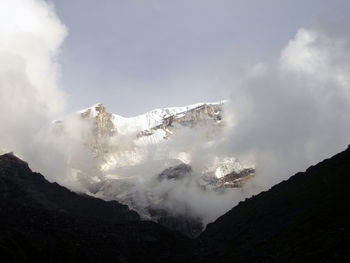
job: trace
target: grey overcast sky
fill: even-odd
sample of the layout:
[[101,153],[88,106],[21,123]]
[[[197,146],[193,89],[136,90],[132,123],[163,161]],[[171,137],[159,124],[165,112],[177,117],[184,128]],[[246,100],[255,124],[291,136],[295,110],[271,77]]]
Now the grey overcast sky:
[[62,67],[61,84],[69,96],[69,110],[75,110],[90,106],[98,102],[105,104],[109,111],[126,116],[136,115],[154,108],[185,105],[203,101],[214,101],[228,98],[232,93],[241,72],[254,63],[276,59],[281,50],[300,28],[330,17],[347,13],[350,9],[348,0],[189,0],[74,0],[70,1],[53,0],[58,15],[63,23],[67,26],[69,34],[62,47],[60,59]]

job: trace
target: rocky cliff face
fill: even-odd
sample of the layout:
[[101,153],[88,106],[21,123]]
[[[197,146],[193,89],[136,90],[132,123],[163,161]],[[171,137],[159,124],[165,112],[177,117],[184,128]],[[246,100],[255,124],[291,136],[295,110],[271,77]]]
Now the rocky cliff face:
[[203,104],[193,108],[184,112],[176,113],[178,114],[168,116],[163,119],[161,124],[153,127],[149,130],[142,131],[139,136],[150,135],[156,130],[161,129],[165,132],[166,136],[171,136],[171,135],[176,127],[187,127],[192,128],[199,125],[207,126],[212,125],[219,125],[222,120],[223,103],[218,103],[216,104]]
[[86,120],[94,119],[93,124],[93,131],[96,137],[101,138],[115,135],[115,128],[114,124],[112,120],[112,115],[113,114],[106,112],[105,107],[101,104],[99,104],[82,112],[81,113],[80,115],[82,119],[88,119]]

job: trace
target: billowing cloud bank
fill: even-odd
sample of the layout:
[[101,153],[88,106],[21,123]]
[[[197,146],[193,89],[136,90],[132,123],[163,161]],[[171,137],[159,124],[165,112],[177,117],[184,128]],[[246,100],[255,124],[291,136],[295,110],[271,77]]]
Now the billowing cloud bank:
[[350,141],[350,52],[349,31],[346,23],[336,23],[335,28],[324,29],[320,28],[311,29],[303,28],[299,30],[282,51],[280,57],[275,63],[257,63],[247,74],[240,87],[234,89],[229,112],[234,122],[234,127],[226,143],[226,151],[234,151],[237,157],[255,159],[258,175],[254,183],[260,186],[269,187],[290,175],[342,150]]
[[0,101],[1,108],[0,115],[1,124],[0,135],[0,144],[2,148],[14,151],[25,158],[31,156],[35,151],[33,143],[34,138],[44,123],[63,110],[65,94],[57,87],[57,80],[59,76],[59,66],[57,59],[59,48],[66,35],[66,28],[59,20],[51,6],[44,1],[32,0],[5,0],[1,2],[0,17]]

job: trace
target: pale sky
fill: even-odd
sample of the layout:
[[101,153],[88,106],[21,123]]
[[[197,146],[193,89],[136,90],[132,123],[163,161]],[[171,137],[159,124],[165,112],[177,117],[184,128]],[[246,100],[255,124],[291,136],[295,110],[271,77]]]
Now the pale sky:
[[71,1],[53,0],[58,16],[68,29],[68,35],[62,47],[60,58],[62,74],[60,83],[69,96],[69,110],[76,110],[90,106],[98,102],[105,104],[108,111],[126,116],[137,115],[154,108],[185,105],[205,101],[213,101],[230,98],[241,74],[256,62],[276,60],[282,49],[295,35],[299,28],[318,23],[324,19],[340,16],[350,12],[349,4],[347,0],[223,0],[96,0],[77,0]]

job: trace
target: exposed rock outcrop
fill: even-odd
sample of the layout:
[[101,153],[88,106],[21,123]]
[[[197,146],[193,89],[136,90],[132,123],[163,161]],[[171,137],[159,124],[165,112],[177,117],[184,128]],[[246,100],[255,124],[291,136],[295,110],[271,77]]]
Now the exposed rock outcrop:
[[115,135],[115,125],[113,121],[112,120],[112,114],[107,112],[105,108],[102,104],[98,104],[88,109],[80,114],[81,118],[84,119],[91,120],[89,119],[94,119],[96,120],[92,122],[93,124],[93,131],[95,136],[99,138],[101,138]]

